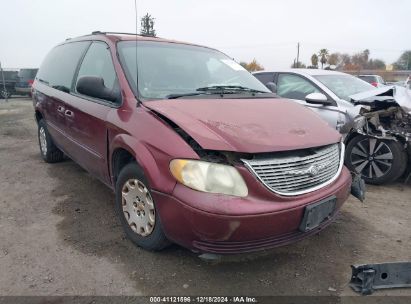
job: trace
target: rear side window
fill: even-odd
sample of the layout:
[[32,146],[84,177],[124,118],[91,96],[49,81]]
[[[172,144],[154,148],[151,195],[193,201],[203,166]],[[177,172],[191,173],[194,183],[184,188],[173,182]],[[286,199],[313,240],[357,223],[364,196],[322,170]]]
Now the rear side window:
[[274,82],[274,73],[261,73],[253,75],[261,82],[265,85],[270,82]]
[[109,48],[108,45],[102,42],[94,42],[88,50],[86,55],[83,60],[77,78],[77,80],[84,76],[93,76],[103,78],[105,87],[112,90],[117,86],[117,79]]
[[80,60],[90,42],[86,41],[81,42],[69,43],[55,47],[47,56],[41,66],[36,78],[40,81],[47,84],[52,87],[69,93],[72,86],[73,78]]

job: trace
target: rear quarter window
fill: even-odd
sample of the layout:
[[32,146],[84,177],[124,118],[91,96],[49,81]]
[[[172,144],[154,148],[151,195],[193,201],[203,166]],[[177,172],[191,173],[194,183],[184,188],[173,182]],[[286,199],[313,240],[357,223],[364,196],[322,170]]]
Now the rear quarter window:
[[60,45],[51,50],[43,62],[36,77],[40,81],[47,84],[52,87],[64,91],[69,92],[72,86],[74,76],[81,58],[90,43],[89,41],[83,41],[81,42],[77,42]]

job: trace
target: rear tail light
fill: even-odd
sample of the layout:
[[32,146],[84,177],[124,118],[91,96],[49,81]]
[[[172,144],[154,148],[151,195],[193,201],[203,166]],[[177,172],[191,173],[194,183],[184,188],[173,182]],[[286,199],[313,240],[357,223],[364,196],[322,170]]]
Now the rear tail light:
[[28,85],[31,86],[33,85],[34,80],[32,79],[30,80],[28,80]]
[[371,85],[375,86],[373,87],[378,87],[378,83],[376,82],[371,82]]

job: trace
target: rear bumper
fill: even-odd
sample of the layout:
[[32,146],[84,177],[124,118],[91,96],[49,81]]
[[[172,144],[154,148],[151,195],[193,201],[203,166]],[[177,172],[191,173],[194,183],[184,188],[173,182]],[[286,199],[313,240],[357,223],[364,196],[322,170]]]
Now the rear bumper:
[[18,93],[25,94],[30,94],[31,92],[31,88],[29,87],[15,87],[15,91]]
[[[206,203],[210,206],[210,210],[201,210],[192,206],[188,200],[204,195],[185,187],[174,191],[173,196],[154,191],[153,196],[166,234],[169,239],[196,252],[207,252],[221,254],[231,254],[261,250],[283,245],[297,241],[316,233],[332,222],[342,205],[346,200],[350,192],[351,182],[351,175],[345,167],[339,178],[329,186],[288,202],[280,201],[276,203],[276,197],[271,197],[272,201],[260,200],[248,197],[246,202],[242,199],[223,196],[212,196],[214,199],[208,199]],[[332,217],[316,228],[307,232],[298,231],[306,206],[334,195],[338,199]],[[240,208],[244,203],[255,208],[248,208],[246,213],[240,214],[232,210]],[[259,212],[258,206],[269,203],[272,211]],[[219,209],[218,213],[211,207],[216,204],[226,206]],[[186,201],[183,201],[182,196],[186,196]],[[228,210],[225,215],[221,210]]]

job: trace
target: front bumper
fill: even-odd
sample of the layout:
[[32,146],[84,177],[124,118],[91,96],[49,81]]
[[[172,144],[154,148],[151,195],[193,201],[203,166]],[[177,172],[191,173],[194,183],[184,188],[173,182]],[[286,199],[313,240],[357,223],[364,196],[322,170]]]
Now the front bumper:
[[[246,181],[249,187],[250,192],[248,197],[242,198],[198,192],[181,185],[177,184],[172,196],[153,190],[153,197],[156,202],[156,207],[166,234],[169,239],[196,252],[207,252],[219,254],[230,254],[257,251],[291,243],[316,233],[332,222],[342,205],[350,194],[351,182],[351,176],[348,170],[344,167],[339,177],[331,184],[321,189],[301,196],[284,198],[269,192],[261,183],[250,180]],[[306,206],[332,196],[336,196],[337,200],[333,215],[316,228],[307,232],[298,231]]]

